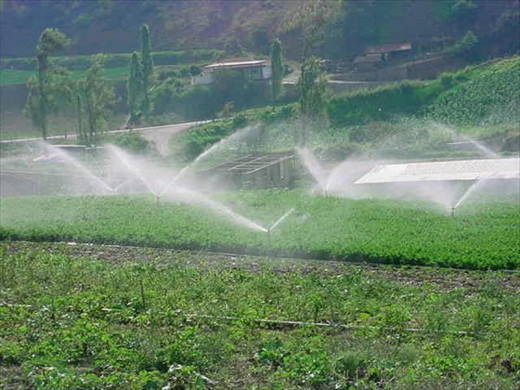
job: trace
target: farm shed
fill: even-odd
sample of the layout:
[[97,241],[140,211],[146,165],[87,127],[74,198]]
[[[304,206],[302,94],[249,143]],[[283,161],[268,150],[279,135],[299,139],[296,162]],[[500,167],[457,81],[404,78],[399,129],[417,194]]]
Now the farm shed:
[[356,184],[375,184],[399,182],[445,181],[474,181],[484,179],[520,179],[520,158],[483,159],[427,162],[410,163],[402,164],[388,164],[378,165],[360,179],[356,181]]
[[212,84],[215,80],[215,76],[218,72],[229,71],[235,72],[240,77],[244,80],[259,81],[271,79],[271,67],[266,60],[254,60],[252,61],[228,62],[210,64],[204,67],[201,74],[192,78],[192,85]]
[[406,197],[411,194],[427,198],[443,199],[446,203],[455,204],[473,186],[479,184],[481,189],[490,194],[517,194],[520,189],[520,158],[509,158],[462,160],[406,163],[400,164],[381,164],[374,167],[367,173],[355,182],[355,186],[363,186],[370,192],[395,196]]
[[291,185],[295,179],[297,162],[294,153],[289,152],[285,153],[253,154],[239,157],[198,173],[201,177],[205,178],[207,183],[211,186],[216,186],[237,189],[244,187],[253,188],[266,188],[287,187]]

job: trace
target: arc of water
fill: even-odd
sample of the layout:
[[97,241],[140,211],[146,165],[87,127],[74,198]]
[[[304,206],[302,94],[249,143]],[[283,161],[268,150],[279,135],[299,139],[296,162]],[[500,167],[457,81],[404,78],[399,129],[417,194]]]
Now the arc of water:
[[140,180],[145,186],[155,197],[159,196],[153,188],[143,176],[140,171],[133,166],[128,160],[124,152],[115,146],[110,144],[108,147],[123,164],[127,170]]
[[289,210],[273,224],[268,230],[271,231],[273,230],[280,224],[291,214],[295,211],[295,208],[292,208]]
[[323,191],[327,191],[327,182],[328,176],[318,161],[312,153],[308,149],[305,148],[296,150],[300,158],[309,172]]
[[158,196],[161,197],[179,180],[186,174],[189,169],[209,155],[213,153],[218,149],[234,140],[238,139],[257,127],[255,126],[248,126],[232,134],[226,138],[222,139],[208,148],[208,149],[203,152],[189,165],[180,170],[167,184]]
[[158,196],[161,197],[184,175],[189,168],[190,170],[190,166],[186,166],[182,169],[175,175],[173,177],[167,184],[164,188],[159,194]]
[[100,187],[110,193],[113,193],[114,189],[99,177],[93,173],[86,167],[71,155],[65,151],[59,148],[49,144],[44,143],[45,148],[57,154],[62,157],[68,162],[85,175]]
[[257,223],[239,214],[228,207],[198,192],[182,187],[177,187],[177,189],[173,195],[181,199],[178,199],[189,204],[199,203],[204,205],[214,212],[223,215],[230,217],[236,223],[256,231],[267,232],[268,230]]
[[477,178],[470,186],[465,192],[462,196],[453,207],[453,209],[455,209],[459,207],[475,190],[481,182],[481,178]]

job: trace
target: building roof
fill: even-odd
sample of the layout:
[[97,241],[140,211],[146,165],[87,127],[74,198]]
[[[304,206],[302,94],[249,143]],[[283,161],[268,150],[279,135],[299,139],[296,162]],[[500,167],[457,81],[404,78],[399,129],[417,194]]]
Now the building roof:
[[287,153],[254,154],[243,156],[209,169],[212,171],[214,170],[225,171],[229,173],[233,173],[250,174],[278,163],[294,158],[294,153]]
[[255,60],[253,61],[228,62],[220,63],[216,63],[208,65],[204,67],[206,70],[211,71],[219,69],[232,69],[249,68],[261,66],[267,66],[267,60]]
[[520,158],[489,159],[467,160],[431,162],[400,164],[388,164],[378,165],[354,183],[356,184],[375,184],[399,182],[442,181],[473,181],[481,179],[511,179],[520,178]]
[[380,54],[401,51],[407,51],[412,49],[412,47],[411,43],[395,43],[393,44],[388,44],[372,46],[367,46],[364,51],[366,55],[373,54]]

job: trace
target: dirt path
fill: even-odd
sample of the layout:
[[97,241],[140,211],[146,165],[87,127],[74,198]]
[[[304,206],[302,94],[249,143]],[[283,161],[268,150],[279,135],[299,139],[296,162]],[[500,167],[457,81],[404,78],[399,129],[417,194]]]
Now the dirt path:
[[[132,130],[127,129],[121,130],[114,130],[106,132],[108,134],[114,134],[127,132],[131,131],[142,132],[143,136],[147,139],[154,142],[160,154],[164,156],[169,155],[168,144],[169,140],[172,135],[184,131],[193,126],[203,123],[207,123],[209,121],[197,121],[195,122],[187,122],[175,124],[159,126],[136,128]],[[34,137],[32,138],[26,138],[2,140],[0,142],[4,144],[40,141],[42,137]],[[67,136],[63,135],[51,136],[47,137],[48,140],[71,139],[77,138],[75,134],[71,134]]]
[[170,153],[169,146],[169,142],[172,135],[180,133],[188,129],[193,126],[203,123],[206,123],[210,121],[201,121],[197,122],[188,122],[177,124],[164,126],[134,129],[134,131],[140,131],[145,139],[154,143],[157,150],[161,156],[168,156]]

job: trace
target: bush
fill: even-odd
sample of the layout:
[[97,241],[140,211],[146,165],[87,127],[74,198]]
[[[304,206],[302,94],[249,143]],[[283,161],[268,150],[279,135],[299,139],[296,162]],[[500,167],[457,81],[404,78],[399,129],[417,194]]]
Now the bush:
[[335,97],[329,100],[326,105],[326,110],[328,118],[333,126],[344,126],[362,124],[374,120],[387,120],[397,114],[411,115],[419,112],[421,108],[431,102],[439,90],[432,84],[423,84],[419,82],[404,81],[397,84],[382,87],[372,90],[363,90],[354,92],[346,95]]
[[139,132],[130,131],[128,132],[122,133],[115,135],[107,136],[105,142],[110,143],[135,154],[146,154],[150,153],[154,151],[154,147],[152,143],[144,138]]
[[473,60],[477,59],[478,55],[478,47],[479,41],[476,35],[470,30],[462,37],[462,38],[453,45],[446,50],[447,53],[457,57],[463,58],[469,60]]
[[440,80],[441,86],[444,88],[448,88],[452,86],[453,81],[453,77],[451,74],[445,73],[441,75]]

